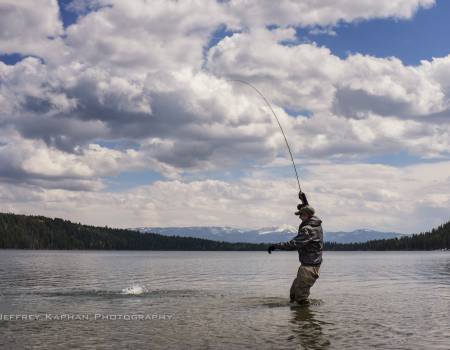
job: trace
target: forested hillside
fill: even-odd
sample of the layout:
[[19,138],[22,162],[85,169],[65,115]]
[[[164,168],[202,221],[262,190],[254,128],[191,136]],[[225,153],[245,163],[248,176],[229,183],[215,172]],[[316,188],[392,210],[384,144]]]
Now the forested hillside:
[[[143,233],[130,230],[91,226],[73,223],[69,221],[56,218],[54,219],[41,216],[29,216],[7,213],[0,213],[0,248],[33,249],[88,249],[141,250],[266,250],[268,244],[241,243],[230,243],[190,237],[168,236],[152,233]],[[450,248],[450,221],[428,232],[400,238],[377,240],[370,241],[363,243],[354,243],[342,244],[326,242],[324,246],[324,250],[430,250]]]
[[326,245],[326,250],[425,250],[450,249],[450,222],[439,226],[428,232],[397,238],[390,239],[374,240],[363,243],[350,243],[346,244],[328,243]]
[[79,224],[57,218],[53,219],[41,216],[30,216],[0,213],[0,248],[35,249],[93,249],[136,250],[263,250],[268,245],[260,244],[219,242],[203,239],[173,236],[169,237],[151,233],[141,233],[136,231],[103,227],[97,227]]

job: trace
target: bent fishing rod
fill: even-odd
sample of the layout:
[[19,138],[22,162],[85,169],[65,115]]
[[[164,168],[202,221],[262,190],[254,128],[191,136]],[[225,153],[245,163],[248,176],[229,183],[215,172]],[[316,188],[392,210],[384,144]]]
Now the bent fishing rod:
[[294,170],[299,190],[299,198],[303,204],[308,205],[308,202],[306,196],[302,191],[297,170],[293,155],[285,133],[283,128],[278,117],[275,112],[267,98],[263,95],[261,91],[252,84],[246,81],[239,79],[227,79],[227,81],[240,83],[246,85],[250,87],[259,94],[266,104],[275,118],[280,130],[282,134],[289,153]]

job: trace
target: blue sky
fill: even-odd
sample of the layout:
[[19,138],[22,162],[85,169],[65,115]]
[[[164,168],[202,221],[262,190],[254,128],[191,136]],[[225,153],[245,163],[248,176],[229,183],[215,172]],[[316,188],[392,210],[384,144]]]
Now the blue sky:
[[298,35],[300,39],[308,39],[328,48],[336,55],[342,58],[347,57],[348,53],[358,53],[382,57],[398,57],[405,65],[418,65],[421,60],[430,60],[434,57],[443,57],[450,53],[449,39],[450,35],[450,1],[438,0],[435,6],[429,9],[420,9],[412,19],[403,20],[390,18],[386,19],[379,19],[350,23],[341,23],[334,30],[337,36],[323,35],[308,35],[308,29],[302,28],[298,29]]

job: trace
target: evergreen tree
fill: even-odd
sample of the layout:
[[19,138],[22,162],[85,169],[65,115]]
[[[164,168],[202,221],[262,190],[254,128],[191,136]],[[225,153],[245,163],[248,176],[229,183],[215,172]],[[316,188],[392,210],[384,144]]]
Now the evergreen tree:
[[197,238],[173,236],[165,236],[153,233],[142,233],[137,231],[104,227],[99,227],[77,224],[57,218],[53,219],[41,216],[30,216],[0,213],[0,248],[31,249],[103,249],[126,250],[265,250],[268,245],[262,244],[221,242]]
[[[238,243],[221,242],[210,240],[190,237],[168,236],[152,233],[142,233],[137,231],[104,227],[98,227],[73,223],[69,221],[57,218],[53,219],[41,216],[29,216],[6,213],[0,213],[0,248],[31,249],[103,249],[126,250],[263,250],[267,249],[268,244]],[[427,232],[401,238],[374,240],[363,243],[355,243],[341,244],[333,242],[327,242],[323,245],[325,250],[425,250],[450,249],[450,222],[449,222]]]

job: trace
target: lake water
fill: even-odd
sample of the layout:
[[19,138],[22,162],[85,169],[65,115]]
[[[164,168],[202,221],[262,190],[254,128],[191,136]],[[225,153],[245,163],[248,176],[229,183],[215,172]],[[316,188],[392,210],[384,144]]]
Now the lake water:
[[58,348],[115,349],[331,349],[450,349],[450,252],[325,252],[319,280],[311,290],[312,306],[294,307],[288,302],[290,285],[299,265],[296,252],[276,252],[270,255],[264,252],[58,251],[34,251],[0,250],[0,349],[54,349]]

